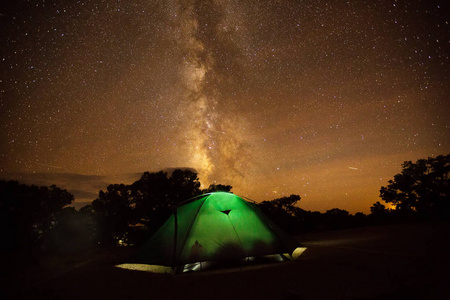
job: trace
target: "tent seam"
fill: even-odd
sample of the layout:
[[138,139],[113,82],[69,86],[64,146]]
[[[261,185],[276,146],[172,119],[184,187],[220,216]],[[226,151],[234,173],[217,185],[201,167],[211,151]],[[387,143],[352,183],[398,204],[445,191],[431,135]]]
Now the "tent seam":
[[199,208],[196,213],[193,219],[194,220],[190,225],[185,238],[182,244],[182,247],[180,253],[180,257],[183,251],[186,246],[186,242],[190,236],[192,229],[193,226],[196,221],[198,215],[201,209],[206,201],[210,196],[209,194],[208,197],[204,197],[206,198],[203,202],[199,207]]

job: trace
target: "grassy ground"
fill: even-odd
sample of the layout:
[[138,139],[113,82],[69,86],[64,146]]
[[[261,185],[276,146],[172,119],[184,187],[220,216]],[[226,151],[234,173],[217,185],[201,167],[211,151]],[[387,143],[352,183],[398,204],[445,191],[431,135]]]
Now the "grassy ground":
[[308,248],[301,257],[299,261],[266,265],[207,271],[180,275],[159,274],[121,269],[113,266],[118,263],[124,262],[125,252],[103,254],[95,259],[59,268],[58,272],[49,271],[41,276],[29,275],[29,280],[18,280],[14,286],[10,285],[5,290],[4,299],[204,299],[384,299],[450,299],[448,272],[450,265],[448,254],[450,253],[450,223],[421,223],[416,224],[392,225],[308,234],[299,237],[299,241]]

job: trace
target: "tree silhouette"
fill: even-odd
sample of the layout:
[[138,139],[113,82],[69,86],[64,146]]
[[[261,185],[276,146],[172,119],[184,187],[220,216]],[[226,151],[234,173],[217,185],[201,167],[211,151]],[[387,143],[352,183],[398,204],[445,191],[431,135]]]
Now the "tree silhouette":
[[274,214],[283,212],[284,214],[293,215],[297,209],[298,207],[295,206],[297,203],[302,198],[298,195],[290,195],[289,197],[285,197],[279,198],[269,201],[264,201],[259,204],[262,209],[270,214]]
[[130,187],[132,200],[135,206],[137,213],[137,217],[140,219],[146,219],[149,212],[167,207],[169,204],[170,185],[167,173],[160,171],[161,172],[153,173],[145,172],[138,181],[134,182]]
[[340,229],[344,228],[351,227],[352,223],[352,217],[349,213],[348,211],[342,209],[336,208],[332,208],[334,209],[327,210],[325,214],[324,213],[322,218],[328,229]]
[[196,173],[190,170],[175,169],[169,178],[166,173],[161,171],[156,173],[145,172],[140,179],[131,185],[130,189],[136,217],[138,222],[154,228],[160,226],[170,215],[173,209],[182,202],[195,196],[201,194],[199,178]]
[[327,210],[326,213],[327,215],[339,218],[344,218],[350,215],[348,211],[342,209],[336,208],[332,208],[334,209]]
[[391,210],[386,208],[386,206],[378,201],[377,202],[373,204],[370,208],[371,213],[370,213],[369,217],[370,221],[374,224],[377,224],[384,223],[391,220],[394,215]]
[[205,189],[201,192],[203,193],[220,192],[231,192],[232,186],[230,185],[214,184],[210,184],[210,186],[206,189]]
[[269,201],[264,201],[259,204],[260,209],[274,222],[284,230],[288,232],[293,232],[297,230],[299,226],[298,216],[304,211],[296,206],[297,202],[302,198],[298,195],[291,195],[288,197],[284,197],[276,199]]
[[133,216],[130,198],[130,191],[128,186],[123,184],[112,184],[107,187],[107,192],[100,191],[98,198],[91,203],[93,209],[97,214],[99,224],[98,225],[101,242],[108,244],[116,244],[117,241],[124,239],[128,231],[128,227],[133,221]]
[[378,201],[377,202],[373,204],[374,205],[370,207],[371,214],[374,215],[383,215],[387,213],[389,211],[386,208],[386,206],[382,204]]
[[184,201],[200,194],[201,194],[200,186],[200,182],[197,173],[188,169],[187,170],[175,169],[172,173],[169,179],[170,188],[170,192],[169,196],[170,200],[170,205],[173,206],[177,205]]
[[402,165],[402,169],[401,173],[395,175],[393,180],[389,180],[388,185],[380,188],[380,197],[387,203],[391,203],[395,205],[397,210],[407,212],[416,212],[421,216],[429,217],[432,216],[449,217],[450,211],[450,183],[449,179],[450,163],[450,155],[442,155],[435,158],[420,159],[415,163],[406,160]]
[[[130,239],[130,235],[134,235],[138,229],[142,227],[150,232],[156,231],[170,215],[173,209],[182,202],[195,196],[201,194],[199,178],[196,173],[190,170],[175,169],[169,178],[167,173],[162,171],[154,173],[144,172],[141,178],[130,185],[116,184],[109,185],[106,192],[100,191],[97,199],[91,203],[92,210],[97,216],[97,224],[100,241],[106,244],[114,244],[126,242]],[[135,237],[134,240],[139,240],[139,237]]]
[[47,252],[55,255],[66,256],[69,254],[85,254],[90,250],[94,249],[96,239],[95,224],[93,221],[92,215],[83,210],[78,211],[73,207],[65,207],[56,215],[54,225],[44,242],[44,248]]
[[56,217],[63,208],[73,202],[74,198],[70,193],[55,186],[47,187],[28,186],[14,181],[2,181],[0,183],[0,235],[2,238],[1,249],[7,252],[19,252],[27,256],[36,258],[40,254],[42,244],[50,231],[56,223]]

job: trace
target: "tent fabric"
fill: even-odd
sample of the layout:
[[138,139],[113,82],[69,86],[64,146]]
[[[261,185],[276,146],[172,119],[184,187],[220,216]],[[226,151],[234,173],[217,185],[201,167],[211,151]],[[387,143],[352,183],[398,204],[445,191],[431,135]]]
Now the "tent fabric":
[[141,249],[139,260],[144,263],[170,266],[174,267],[186,264],[205,261],[229,261],[248,257],[284,253],[290,253],[297,247],[297,243],[278,229],[258,208],[255,204],[249,202],[234,194],[223,192],[217,192],[203,195],[178,207],[166,222]]

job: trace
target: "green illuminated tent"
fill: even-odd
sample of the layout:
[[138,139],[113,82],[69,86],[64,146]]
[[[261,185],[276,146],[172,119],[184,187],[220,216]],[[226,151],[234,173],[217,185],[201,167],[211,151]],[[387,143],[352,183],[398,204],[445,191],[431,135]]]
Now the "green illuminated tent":
[[249,259],[274,254],[292,253],[298,244],[292,239],[280,231],[266,216],[262,214],[255,204],[249,202],[234,194],[223,192],[216,192],[200,196],[179,206],[165,223],[142,248],[139,259],[142,263],[154,265],[162,265],[174,267],[182,267],[203,262],[234,261]]

